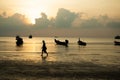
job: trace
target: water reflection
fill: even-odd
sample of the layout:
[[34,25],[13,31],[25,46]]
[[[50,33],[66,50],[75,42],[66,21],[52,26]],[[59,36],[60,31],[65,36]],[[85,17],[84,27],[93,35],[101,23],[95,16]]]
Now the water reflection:
[[22,51],[23,50],[23,46],[16,46],[16,51]]
[[[35,37],[31,39],[23,37],[24,39],[24,45],[19,47],[16,47],[15,44],[16,41],[15,41],[14,37],[5,37],[1,38],[0,39],[0,59],[12,59],[17,60],[15,59],[21,60],[25,60],[40,61],[44,62],[48,61],[53,62],[57,61],[70,62],[68,61],[72,62],[89,61],[94,62],[92,63],[103,64],[120,64],[120,51],[119,46],[114,46],[113,43],[113,39],[105,38],[97,38],[99,39],[93,38],[86,38],[84,39],[87,43],[88,41],[88,46],[84,47],[81,47],[76,44],[77,38],[69,38],[70,42],[69,47],[65,48],[67,47],[56,45],[54,42],[54,38],[46,37]],[[42,43],[41,43],[43,39],[44,41],[45,39],[48,50],[47,49],[49,56],[47,57],[43,56],[42,59],[40,55],[41,51]],[[60,40],[65,40],[65,38],[64,38]]]
[[43,56],[45,55],[41,56],[42,62],[42,63],[46,63],[47,60],[46,60],[48,56],[47,55]]

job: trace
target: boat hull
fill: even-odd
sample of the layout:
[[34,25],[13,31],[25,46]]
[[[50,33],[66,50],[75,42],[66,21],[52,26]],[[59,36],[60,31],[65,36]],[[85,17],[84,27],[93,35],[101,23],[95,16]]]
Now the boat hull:
[[120,42],[116,41],[114,41],[114,45],[120,45]]

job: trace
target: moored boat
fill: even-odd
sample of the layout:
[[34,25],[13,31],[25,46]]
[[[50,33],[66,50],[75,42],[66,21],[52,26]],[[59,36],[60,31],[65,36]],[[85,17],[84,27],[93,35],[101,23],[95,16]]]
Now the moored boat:
[[120,39],[120,38],[119,34],[118,36],[115,36],[115,39]]
[[80,40],[80,37],[77,43],[79,44],[77,45],[86,46],[87,44],[87,43]]
[[68,47],[68,42],[69,44],[68,40],[64,40],[66,41],[64,42],[54,39],[55,43],[58,45],[63,45],[67,47]]
[[116,41],[114,41],[114,45],[120,45],[120,42]]
[[23,44],[23,39],[21,37],[17,36],[16,37],[16,41],[17,39],[16,44],[18,46],[24,45]]

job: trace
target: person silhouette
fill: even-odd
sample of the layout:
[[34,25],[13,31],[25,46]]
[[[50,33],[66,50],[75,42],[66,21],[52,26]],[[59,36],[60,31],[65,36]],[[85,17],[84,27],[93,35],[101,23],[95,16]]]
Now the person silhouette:
[[48,57],[48,54],[46,50],[47,50],[46,44],[44,40],[42,41],[43,43],[42,48],[42,52],[41,56],[43,56],[43,53],[46,53]]

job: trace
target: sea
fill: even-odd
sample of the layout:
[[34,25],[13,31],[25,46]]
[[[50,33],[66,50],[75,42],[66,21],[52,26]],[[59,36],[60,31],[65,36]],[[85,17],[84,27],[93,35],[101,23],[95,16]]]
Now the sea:
[[[85,46],[81,46],[77,44],[78,38],[78,37],[43,37],[34,37],[30,39],[27,37],[22,37],[24,42],[22,46],[16,46],[16,38],[14,37],[0,37],[0,60],[14,60],[25,61],[42,62],[41,53],[42,41],[44,40],[46,43],[48,55],[46,59],[44,60],[47,62],[67,62],[72,63],[87,62],[91,62],[95,64],[104,65],[120,65],[120,46],[115,46],[114,43],[114,38],[103,38],[85,37],[81,37],[80,39],[88,44]],[[59,39],[57,40],[63,41],[67,39],[69,42],[68,47],[67,47],[60,45],[56,45],[56,42],[55,44],[54,39]],[[46,54],[43,55],[46,56]]]

